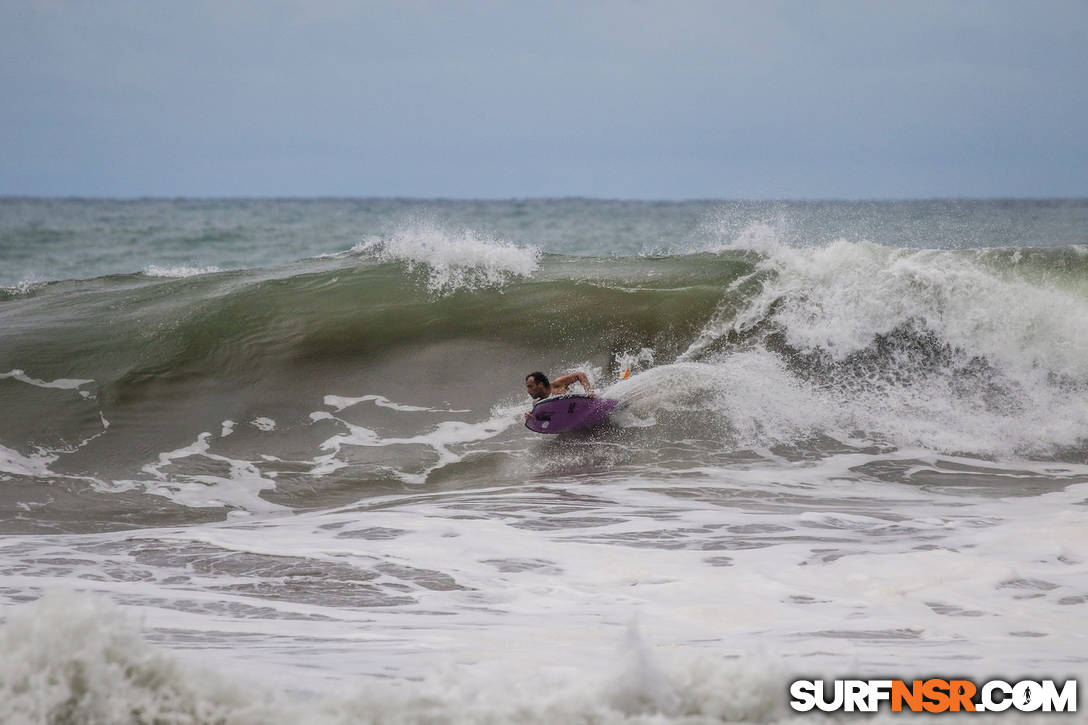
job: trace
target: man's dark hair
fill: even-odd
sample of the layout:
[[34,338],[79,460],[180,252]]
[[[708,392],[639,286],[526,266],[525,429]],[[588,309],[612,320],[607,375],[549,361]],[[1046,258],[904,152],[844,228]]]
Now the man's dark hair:
[[526,379],[532,378],[538,383],[542,384],[546,386],[550,384],[547,376],[542,372],[537,371],[531,373],[526,376]]

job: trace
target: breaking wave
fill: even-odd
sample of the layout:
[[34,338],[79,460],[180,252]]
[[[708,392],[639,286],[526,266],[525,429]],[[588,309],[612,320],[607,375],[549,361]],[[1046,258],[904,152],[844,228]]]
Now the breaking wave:
[[1088,411],[1081,403],[1088,390],[1088,258],[1079,247],[957,251],[905,250],[845,241],[814,249],[781,245],[764,229],[716,251],[658,257],[594,258],[547,255],[466,234],[453,240],[419,229],[363,245],[352,253],[271,270],[160,278],[135,275],[57,284],[0,303],[9,324],[0,335],[0,377],[10,413],[0,425],[0,467],[16,477],[75,476],[99,491],[151,493],[188,508],[224,506],[253,511],[306,504],[316,475],[330,485],[375,491],[476,469],[466,462],[526,446],[518,437],[522,379],[529,370],[582,369],[623,406],[615,421],[629,448],[650,455],[678,442],[703,441],[688,463],[696,466],[714,452],[783,446],[796,451],[851,445],[915,448],[995,459],[1011,457],[1082,462],[1088,459]]

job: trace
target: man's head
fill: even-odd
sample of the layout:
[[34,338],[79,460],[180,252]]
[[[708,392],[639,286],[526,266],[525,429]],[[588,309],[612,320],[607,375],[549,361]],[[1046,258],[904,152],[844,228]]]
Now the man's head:
[[527,393],[534,399],[544,398],[550,396],[550,384],[549,380],[545,374],[541,372],[531,372],[525,379]]

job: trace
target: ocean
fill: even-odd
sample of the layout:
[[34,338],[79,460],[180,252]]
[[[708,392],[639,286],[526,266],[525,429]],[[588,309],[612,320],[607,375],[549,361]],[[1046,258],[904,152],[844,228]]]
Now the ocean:
[[[0,677],[0,723],[810,723],[832,717],[792,711],[788,684],[797,679],[1088,679],[1088,200],[789,202],[542,200],[104,200],[0,198]],[[526,374],[538,370],[554,375],[581,370],[620,408],[604,428],[539,436],[524,428]],[[1053,721],[1056,716],[1004,713],[992,722]],[[885,709],[876,721],[915,720]]]

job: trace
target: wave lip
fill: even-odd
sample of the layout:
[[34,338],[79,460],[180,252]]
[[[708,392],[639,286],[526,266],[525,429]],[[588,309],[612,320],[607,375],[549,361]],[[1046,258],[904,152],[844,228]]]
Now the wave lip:
[[4,297],[24,297],[29,296],[34,292],[48,284],[48,282],[34,279],[24,279],[13,285],[0,286],[0,300]]
[[[829,411],[817,429],[823,432],[866,430],[901,444],[945,451],[1003,455],[1053,456],[1059,449],[1082,446],[1088,438],[1088,421],[1081,402],[1088,387],[1088,345],[1082,331],[1088,322],[1088,301],[1082,289],[1068,281],[1085,268],[1067,249],[970,251],[894,249],[868,242],[839,241],[823,247],[799,248],[777,243],[763,235],[756,245],[762,253],[760,286],[739,305],[723,310],[681,357],[681,361],[705,361],[729,368],[760,350],[776,354],[782,373],[823,402],[812,409]],[[747,250],[752,240],[739,239],[735,246]],[[760,405],[758,418],[767,419],[769,409]],[[788,418],[804,405],[783,409]],[[750,386],[765,387],[758,378]]]
[[387,238],[371,237],[352,248],[352,252],[371,255],[384,262],[399,262],[405,264],[409,272],[419,269],[427,274],[426,284],[431,293],[448,294],[461,289],[471,290],[487,287],[500,287],[514,278],[529,278],[539,268],[541,253],[539,249],[488,238],[470,229],[453,232],[429,223],[417,223],[399,229]]
[[150,277],[165,278],[184,278],[216,273],[224,271],[222,268],[215,266],[188,266],[184,265],[176,266],[161,266],[152,264],[145,267],[142,271],[143,274]]

